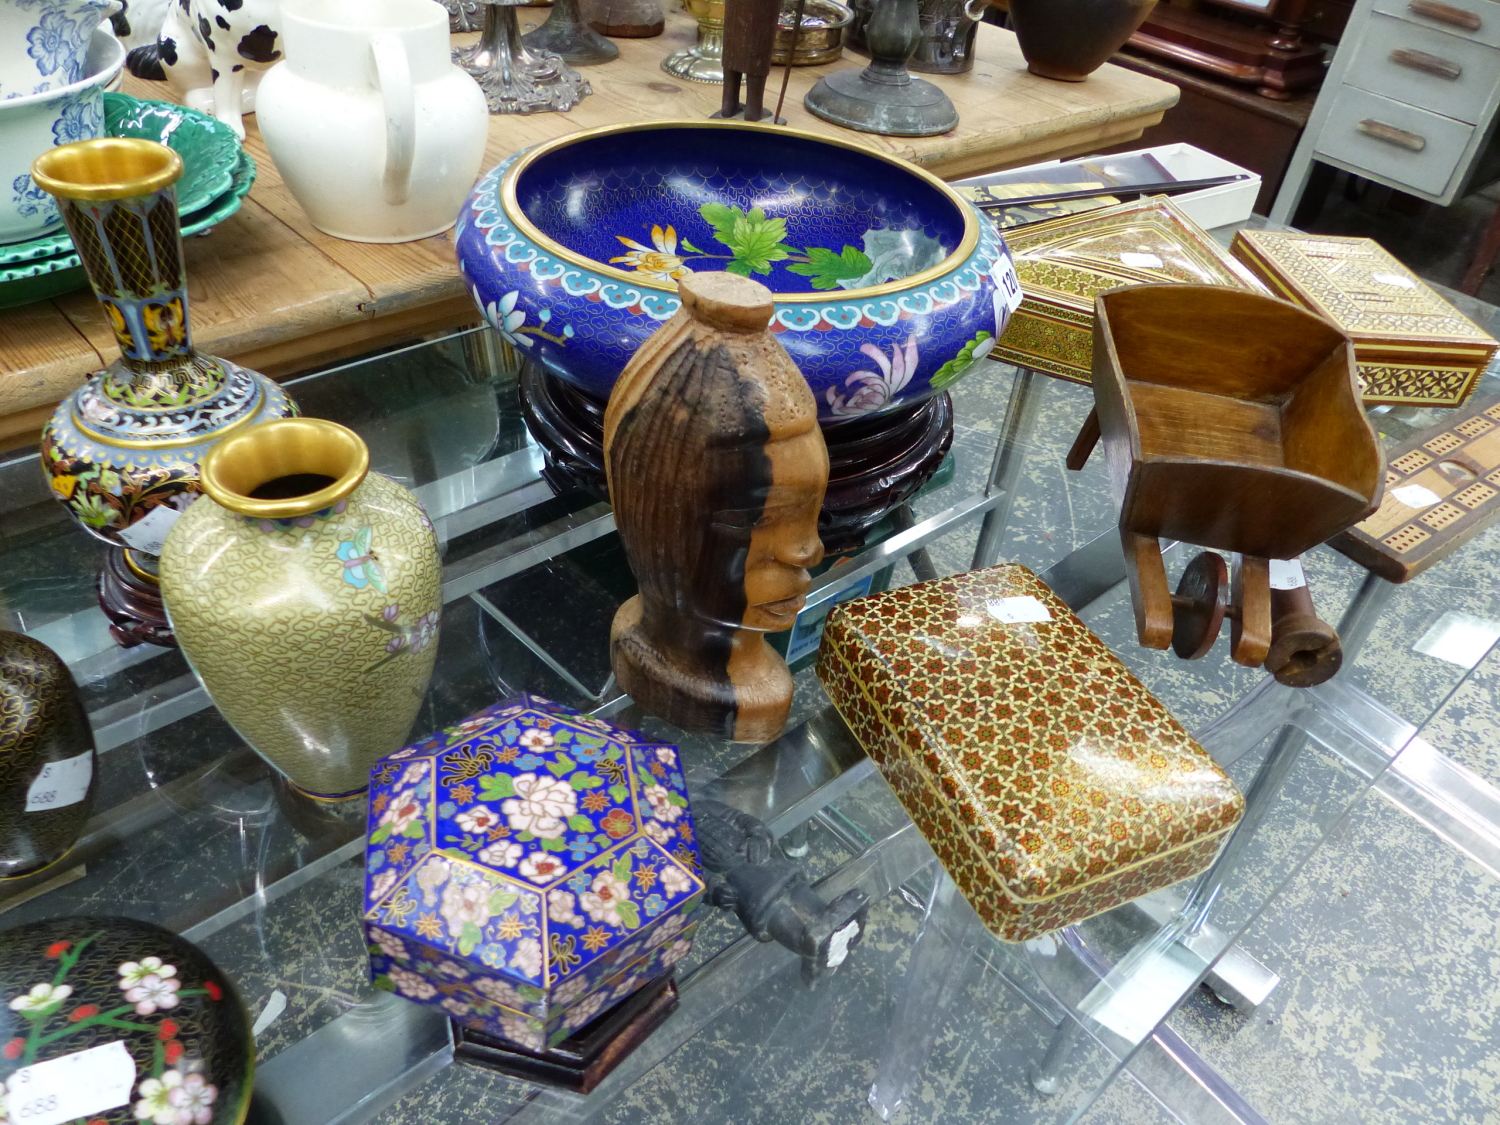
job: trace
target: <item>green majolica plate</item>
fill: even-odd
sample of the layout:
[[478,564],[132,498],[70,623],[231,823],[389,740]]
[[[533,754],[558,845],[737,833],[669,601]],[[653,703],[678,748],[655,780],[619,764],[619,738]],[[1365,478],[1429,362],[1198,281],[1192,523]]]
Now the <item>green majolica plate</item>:
[[104,97],[107,134],[113,137],[140,137],[158,141],[174,149],[183,159],[184,173],[177,185],[178,212],[185,216],[204,208],[229,190],[240,161],[242,149],[238,138],[229,126],[205,113],[167,102],[136,99],[120,93],[106,93]]
[[[228,126],[207,114],[170,103],[138,99],[125,94],[105,92],[104,101],[107,135],[114,137],[140,137],[168,145],[183,158],[184,172],[177,186],[179,214],[186,217],[216,202],[230,190],[242,156],[239,140]],[[0,246],[0,267],[65,255],[75,258],[68,232],[61,230],[22,242]],[[6,275],[0,272],[0,283]]]
[[[52,257],[0,266],[0,309],[12,308],[42,300],[88,286],[87,277],[69,241],[65,252]],[[253,184],[257,173],[255,163],[248,153],[242,152],[227,191],[199,210],[180,216],[183,237],[206,232],[236,212]]]

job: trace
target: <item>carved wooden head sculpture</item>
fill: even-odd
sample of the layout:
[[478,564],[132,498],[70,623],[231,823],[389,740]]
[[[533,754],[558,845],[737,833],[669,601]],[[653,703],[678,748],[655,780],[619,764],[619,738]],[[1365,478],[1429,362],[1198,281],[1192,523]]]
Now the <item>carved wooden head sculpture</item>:
[[679,282],[683,308],[639,349],[616,383],[605,417],[605,462],[616,523],[640,592],[617,611],[611,635],[612,666],[621,686],[645,709],[690,732],[740,741],[766,742],[780,733],[791,704],[792,680],[783,660],[765,641],[764,634],[792,627],[810,584],[807,568],[823,558],[816,524],[828,478],[828,459],[811,391],[789,356],[768,330],[774,297],[763,285],[732,273],[696,273]]

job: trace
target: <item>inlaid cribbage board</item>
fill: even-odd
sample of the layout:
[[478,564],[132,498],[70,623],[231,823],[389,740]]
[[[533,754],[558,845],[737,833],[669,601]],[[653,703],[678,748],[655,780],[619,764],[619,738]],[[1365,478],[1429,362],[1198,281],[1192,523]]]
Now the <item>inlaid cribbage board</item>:
[[1327,544],[1389,582],[1402,584],[1444,558],[1500,516],[1500,400],[1499,396],[1476,401],[1453,413],[1443,425],[1425,430],[1389,452],[1383,503],[1372,516],[1330,540]]

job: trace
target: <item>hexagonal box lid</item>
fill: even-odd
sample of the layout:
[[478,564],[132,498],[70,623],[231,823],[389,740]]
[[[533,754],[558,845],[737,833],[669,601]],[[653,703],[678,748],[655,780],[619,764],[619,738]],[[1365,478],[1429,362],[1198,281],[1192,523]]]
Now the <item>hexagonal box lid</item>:
[[465,1025],[539,1051],[564,1039],[605,1009],[672,968],[688,951],[704,889],[693,821],[676,749],[536,696],[524,695],[485,710],[375,763],[371,777],[365,915],[374,984],[443,1009]]

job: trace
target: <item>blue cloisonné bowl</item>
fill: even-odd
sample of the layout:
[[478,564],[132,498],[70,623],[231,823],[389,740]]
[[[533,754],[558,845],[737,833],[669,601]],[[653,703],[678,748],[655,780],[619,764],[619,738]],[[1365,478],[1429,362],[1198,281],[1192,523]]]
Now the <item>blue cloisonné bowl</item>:
[[919,400],[951,384],[990,352],[1009,315],[998,281],[1009,266],[1009,253],[996,229],[940,179],[907,162],[846,142],[789,129],[732,122],[670,121],[615,126],[578,133],[519,152],[483,177],[459,216],[456,241],[459,264],[475,300],[498,333],[551,371],[602,401],[640,344],[680,308],[675,282],[686,272],[727,269],[753,277],[778,294],[772,329],[807,378],[825,421],[877,413]]

